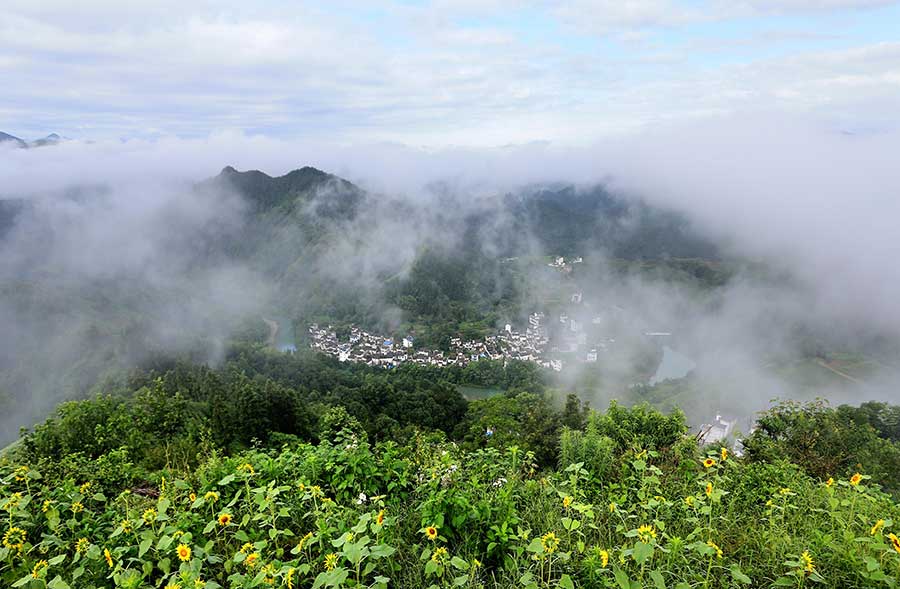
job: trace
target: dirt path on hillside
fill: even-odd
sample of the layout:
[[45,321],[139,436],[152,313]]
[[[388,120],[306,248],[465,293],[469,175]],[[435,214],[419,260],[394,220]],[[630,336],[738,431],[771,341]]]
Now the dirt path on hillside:
[[857,384],[864,385],[865,382],[854,377],[848,374],[833,367],[822,359],[816,358],[816,363],[821,366],[842,377],[848,380]]

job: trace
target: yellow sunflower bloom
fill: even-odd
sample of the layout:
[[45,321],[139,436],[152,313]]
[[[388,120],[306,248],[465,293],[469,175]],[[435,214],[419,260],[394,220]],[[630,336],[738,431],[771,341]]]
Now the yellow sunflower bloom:
[[285,576],[285,584],[288,589],[293,589],[294,587],[293,581],[293,577],[295,573],[295,568],[291,567],[287,572]]
[[34,566],[32,571],[32,575],[31,575],[33,579],[39,579],[41,572],[49,567],[48,561],[44,560],[39,560]]
[[609,558],[609,554],[607,550],[603,549],[599,550],[599,554],[601,561],[601,565],[604,569],[608,566]]
[[435,562],[440,564],[447,558],[448,554],[446,547],[438,547],[433,553],[431,557],[431,561]]
[[258,564],[259,558],[259,554],[255,552],[248,554],[244,561],[244,565],[249,569],[253,568]]
[[184,544],[179,544],[176,549],[176,553],[180,561],[185,562],[189,561],[191,557],[192,552],[190,547]]
[[27,536],[27,535],[24,529],[17,527],[10,527],[5,533],[2,540],[2,543],[5,548],[12,550],[20,551],[23,549]]
[[545,553],[550,554],[556,551],[560,543],[557,537],[554,532],[548,532],[541,537],[541,545]]
[[638,537],[640,541],[645,543],[649,543],[658,536],[654,527],[650,525],[643,525],[638,528],[637,533]]
[[804,551],[801,555],[800,558],[803,565],[804,571],[810,573],[815,571],[813,559],[808,551]]

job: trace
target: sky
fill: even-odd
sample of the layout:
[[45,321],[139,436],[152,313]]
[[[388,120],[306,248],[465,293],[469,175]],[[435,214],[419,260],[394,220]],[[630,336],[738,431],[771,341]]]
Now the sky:
[[205,1],[5,0],[0,11],[0,130],[31,140],[52,132],[83,141],[197,139],[224,133],[344,145],[385,142],[425,147],[518,145],[539,142],[576,146],[667,125],[774,113],[818,120],[823,126],[851,133],[894,131],[900,126],[900,2],[886,0],[414,0],[386,2]]

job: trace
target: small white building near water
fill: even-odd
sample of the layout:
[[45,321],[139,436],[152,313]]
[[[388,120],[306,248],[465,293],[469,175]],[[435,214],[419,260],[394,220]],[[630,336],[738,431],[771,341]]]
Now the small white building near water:
[[701,444],[711,444],[720,442],[728,438],[733,432],[737,420],[725,420],[721,415],[717,414],[715,420],[712,424],[703,424],[700,429],[700,435],[698,439]]

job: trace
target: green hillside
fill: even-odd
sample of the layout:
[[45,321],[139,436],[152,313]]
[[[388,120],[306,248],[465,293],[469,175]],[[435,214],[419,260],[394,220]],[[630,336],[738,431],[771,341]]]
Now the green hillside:
[[821,405],[783,405],[763,415],[741,458],[728,446],[700,447],[680,412],[664,414],[645,406],[591,411],[571,397],[564,402],[543,386],[540,375],[497,370],[491,385],[507,389],[503,394],[467,403],[456,388],[469,382],[464,373],[406,368],[388,372],[342,365],[309,354],[283,355],[255,347],[241,347],[219,371],[179,362],[132,374],[128,385],[106,396],[62,405],[54,416],[0,458],[0,501],[7,518],[0,555],[0,582],[13,587],[562,587],[892,587],[900,574],[900,547],[894,522],[899,521],[900,441],[895,423],[900,408],[877,404],[834,409]]

